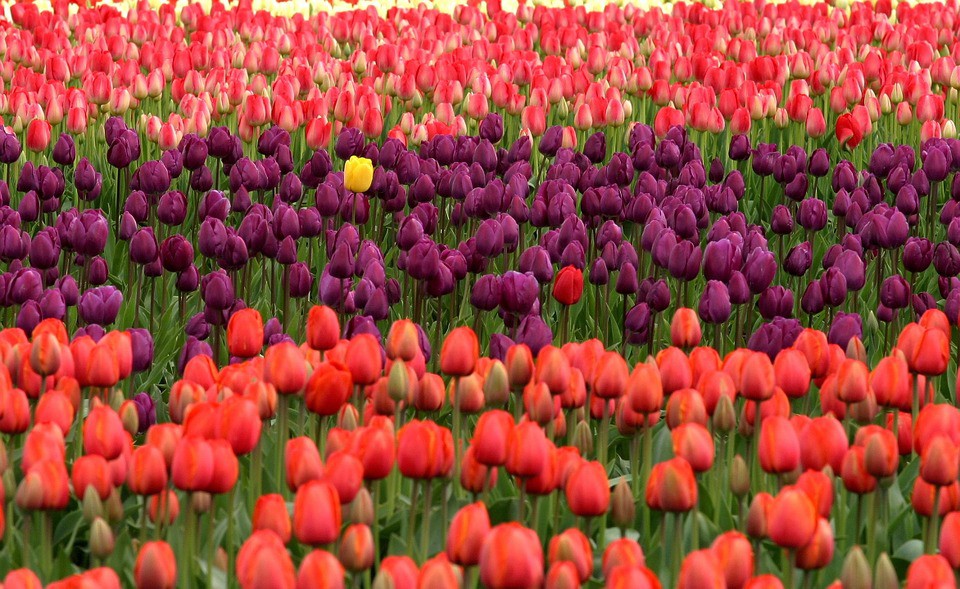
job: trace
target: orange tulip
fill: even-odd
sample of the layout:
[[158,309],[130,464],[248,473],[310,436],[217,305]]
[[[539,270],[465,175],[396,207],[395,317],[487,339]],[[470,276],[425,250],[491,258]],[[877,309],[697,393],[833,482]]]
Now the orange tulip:
[[611,569],[604,585],[605,589],[661,589],[661,585],[658,579],[654,573],[645,567],[639,566],[621,565]]
[[908,411],[912,405],[912,399],[913,393],[909,368],[905,359],[900,355],[895,354],[881,359],[874,368],[870,375],[869,384],[873,390],[876,398],[877,404],[883,407],[899,408]]
[[549,388],[551,394],[558,395],[563,393],[568,389],[572,371],[569,358],[558,348],[548,345],[541,349],[536,359],[536,381],[543,383]]
[[797,479],[796,486],[805,491],[817,509],[819,515],[823,518],[829,518],[834,498],[833,479],[821,471],[811,470],[807,470]]
[[474,372],[480,354],[478,338],[470,327],[458,327],[449,333],[443,343],[440,353],[440,368],[442,373],[454,376],[466,376]]
[[818,521],[816,530],[811,540],[797,551],[796,558],[796,564],[798,568],[809,571],[826,567],[833,559],[835,548],[833,530],[828,520],[822,517]]
[[331,483],[324,481],[310,481],[299,487],[297,491],[294,506],[293,528],[296,538],[303,544],[317,546],[334,542],[339,536],[342,519],[340,499],[336,489]]
[[250,358],[259,354],[264,344],[264,328],[262,316],[255,308],[244,308],[232,314],[227,325],[227,342],[230,355],[241,358]]
[[376,338],[369,334],[360,334],[353,337],[347,345],[345,360],[354,384],[364,386],[374,384],[382,376],[383,365],[380,345]]
[[329,453],[322,480],[328,482],[334,486],[340,499],[343,504],[351,503],[363,485],[363,465],[357,457],[345,450]]
[[857,432],[855,439],[855,444],[865,447],[865,465],[868,472],[872,476],[882,479],[894,475],[899,465],[899,456],[897,439],[893,432],[879,426],[871,425],[860,428]]
[[533,422],[522,422],[511,431],[508,440],[508,452],[505,465],[507,472],[514,476],[522,478],[536,477],[543,470],[549,448],[549,444],[543,429]]
[[697,423],[705,426],[708,420],[706,408],[702,396],[693,388],[684,388],[673,392],[668,399],[666,409],[666,420],[669,428],[675,428],[684,423]]
[[153,541],[143,544],[138,553],[134,569],[134,578],[137,589],[172,589],[176,586],[177,578],[177,563],[172,548],[164,541]]
[[820,378],[826,374],[829,367],[830,361],[827,338],[824,333],[813,329],[808,328],[803,330],[794,342],[793,348],[803,353],[807,361],[811,374],[812,378]]
[[465,567],[473,566],[479,563],[481,550],[485,538],[490,530],[490,522],[486,507],[481,501],[464,506],[456,513],[451,521],[446,546],[446,555],[450,561]]
[[154,495],[161,492],[166,486],[168,479],[167,469],[163,453],[157,447],[150,445],[144,445],[135,449],[131,455],[127,471],[127,485],[133,493],[140,495]]
[[82,501],[88,487],[93,489],[101,500],[106,500],[113,491],[112,478],[108,463],[102,456],[94,455],[87,455],[79,457],[73,464],[71,480],[76,497]]
[[736,531],[728,531],[718,536],[710,546],[717,558],[723,571],[728,589],[741,589],[754,573],[755,559],[752,545],[747,537]]
[[939,494],[938,506],[937,511],[940,518],[948,513],[957,510],[960,505],[960,483],[955,482],[945,487],[936,487],[917,477],[914,481],[914,485],[911,496],[911,505],[916,513],[920,516],[929,518],[933,515],[935,502]]
[[[242,589],[294,589],[297,583],[294,566],[289,554],[278,536],[271,531],[260,530],[252,533],[242,545],[236,557],[236,577]],[[332,562],[336,564],[336,559],[331,556]],[[304,561],[310,560],[309,555]]]
[[519,344],[510,347],[507,351],[505,363],[511,388],[515,390],[524,387],[534,375],[534,361],[529,347],[524,344]]
[[699,345],[702,337],[701,327],[698,315],[693,309],[683,307],[677,309],[673,316],[671,323],[670,330],[672,345],[681,348],[692,348]]
[[75,414],[73,405],[68,395],[60,391],[54,390],[48,392],[41,396],[36,406],[34,414],[34,419],[35,423],[51,423],[56,425],[65,436],[68,433],[73,422]]
[[482,545],[479,565],[481,581],[488,589],[535,589],[541,586],[544,576],[544,560],[540,541],[535,532],[515,522],[511,522],[496,526],[490,530]]
[[598,462],[592,461],[583,461],[580,466],[571,473],[565,484],[565,496],[571,512],[578,516],[585,517],[594,517],[602,515],[609,509],[611,492],[609,483],[604,466]]
[[767,522],[767,532],[771,540],[778,545],[784,548],[795,550],[804,546],[814,537],[818,523],[818,515],[815,507],[809,496],[800,488],[793,486],[787,486],[782,489],[774,499],[770,509],[769,518]]
[[506,463],[507,459],[509,439],[514,427],[513,417],[510,413],[500,410],[493,410],[482,413],[474,430],[473,440],[471,444],[475,449],[474,455],[477,461],[488,466],[501,466]]
[[187,491],[205,491],[209,485],[214,474],[214,454],[209,442],[201,438],[193,437],[184,437],[177,444],[171,467],[172,481],[176,488]]
[[163,521],[164,525],[170,525],[178,518],[180,509],[179,500],[176,493],[170,489],[151,496],[148,504],[150,521],[155,523]]
[[960,568],[960,512],[951,512],[946,515],[942,521],[940,530],[939,547],[940,555],[944,557],[949,563],[952,569],[956,569]]
[[693,469],[685,459],[677,457],[654,465],[649,477],[645,495],[647,505],[652,509],[675,513],[690,511],[697,502],[698,493],[695,475]]
[[777,416],[773,416],[762,420],[759,441],[758,454],[761,467],[765,472],[778,474],[794,471],[800,464],[800,444],[795,430],[787,418]]
[[926,482],[935,486],[946,486],[956,481],[958,477],[958,469],[960,469],[960,448],[951,440],[944,436],[936,436],[926,444],[920,456],[921,460],[920,464],[919,475]]
[[603,555],[601,568],[602,572],[605,577],[609,576],[612,569],[621,566],[645,566],[645,557],[642,549],[636,540],[628,538],[619,538],[609,543],[606,548]]
[[374,563],[374,540],[370,527],[364,524],[352,524],[345,529],[341,538],[338,554],[339,559],[345,568],[353,573],[362,572],[372,567]]
[[266,352],[263,364],[265,381],[273,385],[279,394],[297,394],[306,387],[307,379],[306,362],[300,349],[294,344],[288,341],[279,343],[269,347]]
[[677,589],[722,589],[726,587],[725,574],[717,557],[711,549],[702,549],[687,554],[682,563],[678,580],[676,585]]
[[336,589],[344,589],[344,569],[340,562],[331,554],[323,550],[314,550],[306,555],[301,563],[297,576],[297,588]]
[[674,455],[682,457],[688,461],[695,472],[699,473],[709,471],[714,462],[715,450],[713,436],[703,425],[696,423],[684,423],[671,430],[671,437]]
[[545,581],[544,589],[576,589],[581,587],[581,583],[578,572],[574,563],[569,561],[559,561],[554,563],[549,567]]
[[30,407],[29,400],[26,394],[22,389],[12,388],[5,390],[4,394],[0,395],[0,432],[10,435],[20,434],[26,431],[30,426]]
[[922,555],[912,562],[908,569],[904,589],[946,588],[955,586],[956,582],[954,572],[950,567],[949,561],[943,555]]
[[296,491],[307,482],[318,480],[323,476],[324,469],[319,452],[313,440],[307,437],[298,437],[288,440],[285,449],[285,469],[287,486],[292,491]]
[[693,386],[693,372],[688,357],[678,347],[668,347],[658,353],[656,359],[660,374],[660,378],[664,393],[669,395],[675,391]]
[[623,357],[615,352],[605,352],[598,360],[594,375],[594,380],[592,384],[592,390],[594,394],[603,399],[617,399],[626,392],[629,375],[629,370]]
[[481,493],[486,489],[491,489],[495,487],[498,477],[498,469],[495,467],[489,467],[477,461],[475,454],[475,446],[470,446],[463,455],[461,463],[460,478],[460,483],[463,488],[468,491],[475,494]]
[[593,569],[593,556],[590,541],[583,532],[576,528],[570,528],[550,539],[548,550],[548,565],[554,565],[560,562],[569,562],[573,564],[579,581],[586,582],[591,576]]
[[252,452],[259,442],[262,428],[262,423],[257,405],[251,400],[237,395],[223,401],[218,408],[219,421],[216,425],[216,436],[228,442],[234,454],[241,456]]
[[839,420],[832,416],[815,417],[804,427],[799,436],[802,466],[806,469],[821,470],[828,465],[838,474],[841,470],[843,461],[849,445],[846,432]]
[[741,368],[740,381],[740,392],[747,399],[759,402],[768,399],[773,395],[776,384],[775,370],[772,363],[766,353],[756,352],[745,358]]
[[108,406],[102,405],[92,409],[84,421],[83,430],[83,445],[85,453],[101,455],[109,461],[121,455],[125,441],[123,424],[118,414]]
[[230,491],[236,484],[239,474],[239,462],[229,443],[224,440],[216,439],[209,442],[213,458],[213,471],[211,479],[205,490],[212,494],[224,494]]
[[255,504],[252,519],[252,527],[253,531],[262,530],[270,530],[277,534],[285,545],[289,542],[292,532],[292,525],[286,503],[282,495],[278,494],[266,494],[259,497]]
[[811,370],[803,353],[796,349],[786,348],[779,353],[774,361],[774,370],[776,386],[780,387],[788,397],[797,398],[805,396],[809,390],[811,378]]
[[61,362],[61,344],[53,333],[46,333],[36,334],[35,332],[30,350],[29,364],[32,370],[39,376],[44,377],[54,374],[59,370]]

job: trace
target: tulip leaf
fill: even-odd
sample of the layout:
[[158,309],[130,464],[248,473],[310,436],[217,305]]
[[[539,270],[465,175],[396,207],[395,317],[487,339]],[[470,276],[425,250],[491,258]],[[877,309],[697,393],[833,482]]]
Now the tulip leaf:
[[903,560],[908,562],[912,562],[924,554],[924,549],[922,541],[918,539],[911,539],[899,545],[893,553],[893,558]]

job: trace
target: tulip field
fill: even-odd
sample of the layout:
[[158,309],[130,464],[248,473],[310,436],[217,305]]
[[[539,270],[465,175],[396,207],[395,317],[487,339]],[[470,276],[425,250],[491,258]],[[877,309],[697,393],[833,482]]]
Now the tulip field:
[[960,7],[958,3],[776,2],[649,3],[471,0],[457,5],[310,1],[166,2],[8,2],[0,12],[0,589],[362,589],[807,589],[946,589],[960,580],[960,138]]

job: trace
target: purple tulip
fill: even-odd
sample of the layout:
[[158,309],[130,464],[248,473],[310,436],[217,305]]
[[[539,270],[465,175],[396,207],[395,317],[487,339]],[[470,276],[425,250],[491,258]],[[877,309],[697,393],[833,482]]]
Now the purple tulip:
[[729,292],[725,284],[718,280],[708,280],[705,288],[701,296],[698,307],[698,313],[700,317],[704,322],[712,324],[720,324],[728,320],[731,314],[731,302]]
[[102,286],[85,291],[80,298],[78,308],[81,319],[87,323],[105,326],[112,324],[117,318],[123,299],[122,292],[111,286]]
[[147,431],[153,425],[157,422],[156,407],[154,400],[147,392],[138,392],[132,399],[137,410],[138,420],[138,428],[137,433],[141,434]]
[[530,349],[535,357],[543,347],[550,345],[553,339],[553,333],[551,329],[539,315],[528,315],[521,320],[516,332],[515,337],[517,344],[526,344]]

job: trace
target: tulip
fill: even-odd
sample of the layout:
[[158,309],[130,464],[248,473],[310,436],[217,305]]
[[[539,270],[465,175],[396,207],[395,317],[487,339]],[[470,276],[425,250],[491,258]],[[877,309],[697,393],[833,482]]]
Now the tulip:
[[491,589],[526,588],[532,589],[541,585],[544,577],[544,565],[542,548],[535,532],[516,523],[505,523],[492,528],[482,543],[479,566],[482,584]]
[[134,569],[134,577],[137,589],[171,589],[176,586],[177,574],[177,565],[172,548],[165,542],[159,541],[145,543],[139,550]]
[[298,488],[294,506],[293,531],[299,542],[313,546],[317,546],[330,543],[339,538],[341,523],[341,513],[340,500],[336,489],[331,483],[323,481],[310,481]]
[[348,190],[358,193],[366,192],[371,186],[374,174],[373,164],[369,159],[358,157],[354,155],[346,162],[344,170],[344,187]]
[[598,462],[584,462],[570,474],[565,486],[565,496],[570,509],[575,515],[585,517],[595,517],[605,514],[609,508],[611,493],[604,466]]

